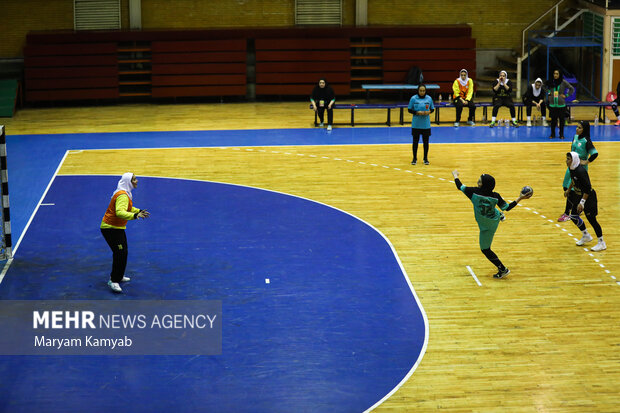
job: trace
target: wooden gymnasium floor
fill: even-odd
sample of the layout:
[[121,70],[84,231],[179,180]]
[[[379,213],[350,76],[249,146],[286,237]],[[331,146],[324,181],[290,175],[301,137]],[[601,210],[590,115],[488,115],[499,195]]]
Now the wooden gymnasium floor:
[[[528,412],[617,412],[620,408],[620,251],[617,221],[620,214],[620,145],[617,138],[603,142],[592,136],[601,155],[589,170],[599,197],[599,218],[609,250],[594,254],[574,245],[579,233],[572,223],[556,223],[565,203],[560,188],[565,169],[563,158],[570,144],[544,139],[534,142],[458,143],[431,144],[431,165],[411,166],[409,144],[362,145],[316,145],[273,147],[194,148],[87,151],[68,154],[58,174],[121,174],[129,164],[137,175],[174,177],[235,183],[289,193],[331,205],[369,222],[389,238],[399,255],[428,317],[430,335],[425,354],[415,372],[394,394],[377,407],[375,411],[410,412],[443,410],[469,412],[493,411]],[[39,134],[111,132],[310,128],[312,116],[305,103],[259,103],[249,104],[126,105],[91,108],[26,109],[4,122],[10,134]],[[492,279],[493,268],[479,251],[471,202],[450,183],[452,169],[459,169],[463,183],[474,186],[481,172],[492,173],[497,181],[496,190],[510,201],[524,184],[534,186],[535,195],[507,214],[507,221],[501,224],[494,241],[493,249],[512,272],[505,280]],[[357,113],[358,121],[384,121],[384,111],[369,111]],[[391,128],[390,133],[409,135],[408,127]],[[576,111],[576,118],[593,119],[593,113]],[[336,112],[336,121],[346,122],[348,114]],[[453,114],[444,110],[442,120],[453,120]],[[489,128],[477,126],[480,135],[488,134]],[[474,271],[481,285],[469,273],[467,265]],[[377,128],[376,134],[386,133],[387,128]],[[333,134],[350,127],[341,125]]]

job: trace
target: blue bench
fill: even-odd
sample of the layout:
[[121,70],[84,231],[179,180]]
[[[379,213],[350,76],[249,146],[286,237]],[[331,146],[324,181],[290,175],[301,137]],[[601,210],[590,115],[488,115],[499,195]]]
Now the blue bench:
[[[404,126],[404,110],[408,107],[408,103],[388,103],[384,104],[376,103],[356,103],[352,104],[334,104],[333,109],[346,109],[350,110],[350,125],[355,127],[355,110],[360,109],[387,109],[386,125],[391,127],[391,109],[399,109],[399,124]],[[570,102],[567,104],[570,120],[570,112],[572,107],[596,107],[600,110],[598,116],[600,122],[603,122],[602,115],[603,108],[612,105],[608,102],[588,101],[582,102]],[[440,112],[441,108],[454,107],[453,102],[435,102],[435,124],[440,125]],[[488,109],[493,107],[492,102],[479,102],[474,105],[483,109],[483,118],[488,120]],[[526,106],[521,102],[514,102],[517,112],[517,121],[523,121],[523,108]],[[318,126],[317,115],[315,111],[314,125]]]
[[[612,105],[608,102],[591,101],[577,102],[568,102],[567,105],[570,120],[571,107],[597,107],[599,110],[598,116],[601,123],[603,121],[602,114],[603,108]],[[454,103],[450,102],[435,102],[435,123],[440,125],[440,109],[447,107],[454,107]],[[483,108],[483,118],[488,120],[488,109],[493,107],[492,102],[477,102],[474,106]],[[517,110],[517,121],[523,121],[523,114],[525,106],[522,102],[514,102],[515,107]]]
[[[391,126],[391,109],[400,109],[400,113],[399,120],[400,125],[404,125],[404,109],[408,107],[408,103],[400,103],[378,104],[361,103],[361,104],[356,103],[354,104],[334,104],[333,107],[334,110],[341,109],[346,109],[350,110],[350,125],[355,127],[355,110],[360,109],[387,109],[387,118],[385,123],[387,126]],[[314,123],[316,127],[318,124],[317,118],[317,114],[315,111],[315,116]],[[310,105],[310,109],[312,109],[312,105]]]

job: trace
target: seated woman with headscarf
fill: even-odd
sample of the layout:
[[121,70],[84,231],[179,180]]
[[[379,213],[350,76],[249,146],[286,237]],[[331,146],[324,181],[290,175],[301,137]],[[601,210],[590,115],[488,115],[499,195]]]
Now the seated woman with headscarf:
[[453,83],[453,92],[452,96],[456,111],[456,118],[454,126],[459,127],[461,116],[464,106],[469,107],[468,124],[471,126],[475,126],[475,110],[476,108],[473,100],[474,86],[473,80],[468,77],[468,71],[465,69],[461,69],[459,76]]
[[542,117],[543,126],[547,126],[546,117],[546,105],[545,101],[546,97],[546,91],[543,86],[543,82],[541,78],[537,78],[533,84],[529,85],[522,99],[523,102],[526,107],[527,123],[528,127],[532,126],[531,120],[532,110],[534,105],[539,109]]
[[317,113],[320,121],[320,126],[322,127],[324,123],[324,113],[327,108],[328,122],[327,130],[331,132],[333,121],[333,106],[335,102],[335,95],[333,89],[327,83],[325,79],[320,79],[318,83],[314,88],[310,99],[313,110]]
[[501,106],[505,106],[509,109],[512,121],[511,122],[512,126],[518,127],[518,124],[516,120],[516,113],[514,104],[511,96],[512,88],[512,83],[507,77],[507,71],[500,71],[498,79],[494,83],[492,89],[494,94],[493,99],[493,104],[492,117],[490,127],[496,126],[496,117]]

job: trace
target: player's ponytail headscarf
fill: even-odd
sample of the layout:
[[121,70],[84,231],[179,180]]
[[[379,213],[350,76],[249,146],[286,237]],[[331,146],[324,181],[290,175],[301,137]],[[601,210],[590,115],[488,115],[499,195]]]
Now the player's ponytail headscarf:
[[580,165],[580,161],[579,154],[576,152],[569,152],[568,154],[567,152],[567,157],[569,156],[572,158],[570,166],[569,165],[570,170],[574,170]]
[[118,182],[117,187],[112,196],[113,197],[117,192],[121,191],[125,191],[128,195],[131,200],[132,198],[132,194],[131,192],[133,188],[133,183],[132,185],[131,181],[134,175],[132,172],[127,172],[122,175],[122,176]]
[[492,192],[495,187],[495,181],[494,177],[488,174],[483,174],[480,176],[481,186],[481,190],[484,194],[488,194],[492,193]]

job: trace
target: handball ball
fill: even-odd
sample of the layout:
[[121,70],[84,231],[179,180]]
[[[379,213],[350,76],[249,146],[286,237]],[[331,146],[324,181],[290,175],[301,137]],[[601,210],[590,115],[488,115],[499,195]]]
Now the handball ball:
[[521,191],[521,194],[524,195],[533,194],[533,188],[529,186],[524,186]]

